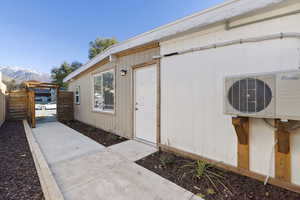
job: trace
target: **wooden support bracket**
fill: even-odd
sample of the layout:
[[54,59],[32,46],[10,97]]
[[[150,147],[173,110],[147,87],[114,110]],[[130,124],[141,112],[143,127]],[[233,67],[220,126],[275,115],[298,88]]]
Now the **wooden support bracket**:
[[287,132],[288,123],[282,122],[280,120],[276,120],[275,122],[276,126],[277,129],[275,134],[275,138],[277,141],[275,155],[275,177],[283,181],[290,182],[291,178],[291,165],[290,144],[290,134],[288,130]]
[[281,122],[280,120],[276,120],[276,126],[277,130],[276,133],[276,137],[278,144],[277,142],[278,147],[278,151],[281,153],[288,154],[290,151],[290,133],[286,130],[287,128],[288,122]]
[[238,149],[237,147],[238,152],[237,157],[238,155],[238,167],[247,170],[249,170],[249,118],[241,117],[237,117],[239,118],[232,118],[232,123],[236,131],[237,136],[238,140]]
[[232,121],[232,123],[236,131],[236,132],[238,139],[239,144],[248,145],[249,131],[249,118],[240,117],[234,118],[233,116]]

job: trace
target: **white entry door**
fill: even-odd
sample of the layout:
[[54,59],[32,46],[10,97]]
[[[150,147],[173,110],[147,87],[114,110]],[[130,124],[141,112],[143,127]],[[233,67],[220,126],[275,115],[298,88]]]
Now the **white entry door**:
[[134,74],[134,104],[135,108],[134,115],[135,136],[137,139],[141,139],[152,143],[156,143],[156,65],[148,65],[150,66],[135,69]]

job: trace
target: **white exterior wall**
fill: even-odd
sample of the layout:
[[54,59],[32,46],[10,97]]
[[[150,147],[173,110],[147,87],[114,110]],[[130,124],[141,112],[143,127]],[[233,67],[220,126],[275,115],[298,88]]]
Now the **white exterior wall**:
[[74,104],[74,118],[77,120],[93,126],[104,130],[110,132],[115,132],[115,114],[109,113],[99,112],[93,111],[93,74],[112,69],[116,68],[112,63],[108,63],[93,71],[81,76],[77,79],[70,82],[68,90],[75,92],[77,86],[80,86],[80,105]]
[[[159,56],[159,48],[154,48],[145,51],[117,58],[116,72],[116,134],[129,138],[133,138],[133,115],[132,117],[133,111],[133,101],[132,86],[133,88],[132,79],[132,66],[147,62],[153,60],[153,56]],[[120,69],[124,69],[128,70],[126,76],[120,76]]]
[[[162,58],[161,63],[161,143],[192,153],[232,165],[237,166],[237,137],[231,122],[231,117],[223,114],[224,76],[233,75],[295,69],[300,68],[300,39],[280,39],[255,43],[242,44]],[[161,43],[161,55],[214,43],[284,32],[300,32],[300,14],[254,24],[226,31],[225,25],[219,26],[162,42]],[[269,164],[274,143],[274,131],[260,119],[250,119],[250,170],[265,175],[269,174]],[[300,173],[299,169],[300,163],[300,130],[291,135],[292,182],[300,186]],[[283,8],[287,10],[300,9],[300,4]],[[270,174],[274,177],[274,163]],[[272,15],[277,11],[272,10]]]
[[5,99],[6,101],[5,95],[6,89],[7,89],[5,84],[2,83],[2,75],[0,71],[0,128],[1,126],[5,120],[6,108],[6,104]]
[[[119,135],[128,138],[133,138],[133,119],[132,115],[133,111],[132,103],[133,99],[132,88],[132,66],[151,61],[153,60],[153,56],[159,56],[159,48],[148,49],[148,50],[120,57],[118,57],[114,63],[111,62],[97,68],[91,72],[87,73],[72,81],[70,81],[68,90],[75,92],[77,86],[80,86],[80,105],[74,104],[74,118],[77,120]],[[113,114],[93,111],[92,105],[93,99],[93,74],[107,70],[110,69],[115,69],[115,109]],[[124,69],[128,70],[126,76],[120,76],[120,69]]]

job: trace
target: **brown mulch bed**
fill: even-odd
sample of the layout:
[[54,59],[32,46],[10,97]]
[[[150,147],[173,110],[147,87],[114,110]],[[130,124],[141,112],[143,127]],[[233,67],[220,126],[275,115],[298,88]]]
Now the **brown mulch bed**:
[[44,199],[41,187],[35,166],[28,143],[27,142],[23,125],[21,121],[15,122],[5,122],[0,129],[0,200],[42,200]]
[[106,147],[116,144],[120,143],[127,140],[126,138],[119,136],[115,134],[111,133],[105,131],[86,124],[75,120],[74,121],[70,121],[66,122],[67,121],[62,121],[62,123],[79,132],[86,136],[103,145]]
[[[295,193],[275,186],[269,185],[264,186],[262,182],[234,173],[220,169],[210,165],[207,165],[209,170],[206,174],[211,175],[208,177],[205,175],[200,177],[196,177],[196,170],[195,172],[196,161],[184,158],[170,153],[162,152],[158,152],[135,162],[138,164],[154,172],[199,196],[207,200],[300,200],[300,194]],[[212,175],[217,173],[217,176]]]

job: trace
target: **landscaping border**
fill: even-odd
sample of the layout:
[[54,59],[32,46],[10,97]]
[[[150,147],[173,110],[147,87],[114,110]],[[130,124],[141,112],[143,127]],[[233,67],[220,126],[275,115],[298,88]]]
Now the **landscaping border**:
[[23,123],[26,137],[29,144],[30,149],[36,168],[41,185],[44,195],[45,200],[64,200],[64,198],[60,189],[55,179],[41,150],[33,135],[32,131],[27,121],[28,120],[23,120]]

